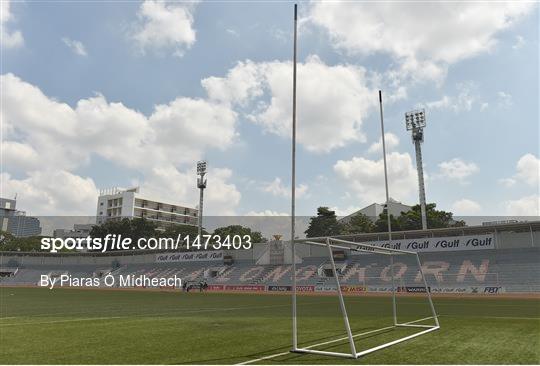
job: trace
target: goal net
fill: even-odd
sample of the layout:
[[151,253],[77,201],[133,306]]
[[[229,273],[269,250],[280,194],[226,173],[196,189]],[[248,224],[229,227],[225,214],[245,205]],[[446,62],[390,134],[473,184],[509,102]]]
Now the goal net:
[[324,256],[329,259],[318,265],[315,291],[326,294],[314,301],[312,297],[300,296],[306,276],[302,274],[302,269],[307,267],[305,262],[300,269],[294,264],[292,294],[293,310],[293,352],[355,358],[394,345],[439,329],[439,323],[419,256],[414,252],[376,246],[328,237],[322,238],[297,240],[293,245],[292,251],[310,252],[312,256],[320,257]]

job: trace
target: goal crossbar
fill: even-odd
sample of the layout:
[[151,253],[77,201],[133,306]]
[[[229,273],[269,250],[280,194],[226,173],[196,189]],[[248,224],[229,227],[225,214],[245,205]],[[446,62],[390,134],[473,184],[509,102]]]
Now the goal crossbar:
[[[295,243],[303,243],[312,245],[325,246],[329,245],[332,247],[349,250],[356,251],[374,252],[380,254],[396,255],[399,254],[409,254],[416,255],[416,252],[398,249],[387,247],[378,246],[370,244],[348,241],[341,239],[329,237],[325,238],[295,239]],[[330,243],[326,244],[327,238]],[[344,244],[350,246],[338,245],[340,244]],[[339,244],[331,244],[334,242]]]
[[[430,290],[423,272],[418,253],[390,248],[382,247],[327,237],[325,238],[294,240],[292,244],[293,261],[295,257],[295,242],[319,246],[327,247],[334,277],[336,283],[337,293],[347,336],[340,338],[304,347],[298,347],[297,340],[297,321],[296,316],[297,312],[296,293],[296,272],[293,270],[293,289],[292,293],[293,299],[293,346],[291,352],[332,356],[336,357],[357,358],[382,349],[440,329],[440,325],[438,320],[438,316],[435,310],[431,296]],[[335,263],[333,256],[332,248],[344,249],[354,251],[382,254],[391,256],[391,266],[393,266],[393,255],[406,254],[415,255],[432,314],[431,316],[403,323],[397,323],[394,273],[393,268],[391,272],[392,280],[392,297],[394,313],[394,324],[389,326],[357,334],[353,334],[351,330]],[[355,338],[366,335],[387,330],[398,328],[403,327],[417,328],[422,329],[415,333],[359,352],[356,351]],[[313,348],[339,342],[348,340],[350,353],[325,351],[315,349]],[[418,323],[433,319],[436,324],[432,325],[416,324]]]
[[[330,247],[333,248],[348,250],[360,252],[364,252],[380,254],[387,255],[391,255],[393,254],[387,251],[381,250],[377,248],[373,248],[370,246],[369,248],[361,247],[363,246],[351,247],[344,246],[342,245],[330,244]],[[309,241],[306,241],[302,243],[318,246],[327,247],[327,245],[322,243]],[[400,253],[398,254],[402,254],[404,253]]]

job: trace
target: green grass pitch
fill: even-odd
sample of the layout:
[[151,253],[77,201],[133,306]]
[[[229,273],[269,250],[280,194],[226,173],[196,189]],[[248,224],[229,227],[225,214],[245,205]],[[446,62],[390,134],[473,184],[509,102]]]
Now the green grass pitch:
[[[243,362],[289,351],[291,345],[290,296],[277,295],[160,292],[156,291],[127,291],[19,288],[0,288],[0,364],[174,364],[187,363],[210,364],[229,364]],[[263,361],[268,364],[478,364],[540,364],[540,300],[503,298],[439,298],[433,299],[440,317],[441,329],[368,355],[356,360],[288,353]],[[323,342],[345,336],[336,296],[299,296],[299,346]],[[345,298],[354,334],[390,325],[391,321],[390,298],[360,295]],[[401,322],[430,315],[425,299],[419,297],[398,298],[398,312]],[[415,330],[395,329],[355,338],[358,351],[405,336]],[[322,350],[345,352],[349,349],[347,343],[339,342],[318,347]]]

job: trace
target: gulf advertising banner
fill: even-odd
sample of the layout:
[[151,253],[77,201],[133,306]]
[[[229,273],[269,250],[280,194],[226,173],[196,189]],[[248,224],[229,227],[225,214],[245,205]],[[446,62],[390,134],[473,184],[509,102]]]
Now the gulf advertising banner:
[[258,292],[262,292],[266,290],[266,286],[262,285],[225,285],[224,289],[226,290],[235,291],[241,291]]
[[[358,243],[374,246],[417,252],[439,252],[465,250],[474,250],[495,249],[495,242],[494,235],[490,233],[491,234],[487,234],[464,236],[442,237],[407,239],[397,239],[390,241],[373,241]],[[351,255],[361,255],[363,252],[352,252]]]
[[164,253],[156,254],[156,263],[185,262],[210,261],[223,261],[223,257],[224,255],[223,251],[199,251],[195,252],[169,253]]

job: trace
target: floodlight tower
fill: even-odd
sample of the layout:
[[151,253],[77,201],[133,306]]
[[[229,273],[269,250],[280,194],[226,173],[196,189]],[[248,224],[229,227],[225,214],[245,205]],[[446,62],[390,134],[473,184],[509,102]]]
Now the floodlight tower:
[[419,187],[419,195],[421,210],[422,229],[427,230],[426,202],[425,193],[424,179],[422,158],[421,145],[423,141],[423,129],[426,125],[425,110],[421,109],[422,110],[416,110],[405,113],[406,129],[412,131],[412,139],[415,147],[416,159]]
[[207,171],[207,161],[198,161],[197,164],[197,174],[198,176],[197,181],[197,185],[200,190],[200,200],[199,204],[198,223],[198,232],[199,240],[202,240],[201,236],[202,234],[203,206],[203,200],[204,190],[207,185],[207,181],[205,178]]

